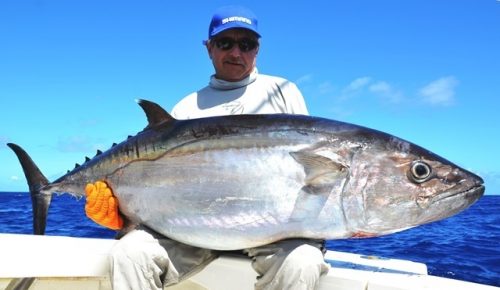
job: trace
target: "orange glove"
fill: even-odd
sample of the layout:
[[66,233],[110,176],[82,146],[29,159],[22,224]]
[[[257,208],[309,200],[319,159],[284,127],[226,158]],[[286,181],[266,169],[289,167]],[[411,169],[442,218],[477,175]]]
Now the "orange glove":
[[87,217],[100,225],[110,229],[117,230],[121,229],[123,226],[123,220],[119,213],[117,200],[110,189],[105,182],[98,181],[93,184],[91,183],[87,184],[85,188],[86,196],[86,201],[85,210]]

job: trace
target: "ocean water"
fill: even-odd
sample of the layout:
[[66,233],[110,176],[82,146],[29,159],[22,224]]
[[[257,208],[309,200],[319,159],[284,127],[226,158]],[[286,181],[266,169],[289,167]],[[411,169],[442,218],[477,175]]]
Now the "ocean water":
[[[500,287],[500,196],[485,196],[464,212],[444,220],[421,226],[398,233],[382,237],[363,239],[335,240],[328,241],[326,245],[329,249],[383,257],[404,259],[425,263],[428,267],[429,273],[433,275],[491,285]],[[53,197],[48,217],[46,234],[81,237],[114,238],[114,231],[104,229],[96,225],[85,217],[84,210],[84,200],[78,200],[68,195],[62,195]],[[11,233],[32,234],[31,200],[28,193],[0,193],[0,233]]]

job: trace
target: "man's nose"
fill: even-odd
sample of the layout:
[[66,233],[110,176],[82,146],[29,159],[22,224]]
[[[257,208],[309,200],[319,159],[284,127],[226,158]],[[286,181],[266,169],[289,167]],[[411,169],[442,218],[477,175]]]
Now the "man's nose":
[[238,45],[234,45],[229,51],[229,54],[234,57],[242,56],[241,55],[242,53]]

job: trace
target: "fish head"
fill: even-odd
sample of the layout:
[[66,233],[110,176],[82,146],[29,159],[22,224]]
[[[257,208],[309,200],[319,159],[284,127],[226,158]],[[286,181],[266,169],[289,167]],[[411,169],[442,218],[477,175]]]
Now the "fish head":
[[391,233],[449,217],[467,208],[481,197],[485,191],[482,178],[421,147],[392,136],[382,141],[373,143],[354,157],[351,170],[350,192],[344,202],[345,215],[350,221],[352,217],[355,222],[349,221],[353,229],[353,236],[360,237],[378,236]]

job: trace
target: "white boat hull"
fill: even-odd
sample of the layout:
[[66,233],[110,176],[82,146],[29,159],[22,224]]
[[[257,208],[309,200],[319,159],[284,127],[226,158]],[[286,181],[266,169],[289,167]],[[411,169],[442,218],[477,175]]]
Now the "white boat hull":
[[[5,234],[0,234],[0,289],[4,289],[16,282],[16,278],[29,277],[37,277],[29,289],[38,290],[51,289],[89,289],[112,290],[108,275],[108,259],[109,251],[117,241],[101,239]],[[319,290],[419,290],[426,289],[455,290],[459,289],[476,290],[499,290],[499,287],[490,286],[427,275],[427,268],[424,264],[394,259],[382,259],[375,257],[366,257],[356,254],[328,251],[324,258],[333,265],[328,274],[321,278]],[[251,290],[256,278],[256,274],[251,267],[250,260],[242,256],[222,256],[210,264],[202,271],[185,281],[169,288],[173,290],[199,290],[203,289],[218,290],[236,289]]]

